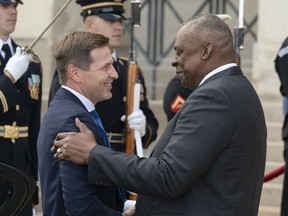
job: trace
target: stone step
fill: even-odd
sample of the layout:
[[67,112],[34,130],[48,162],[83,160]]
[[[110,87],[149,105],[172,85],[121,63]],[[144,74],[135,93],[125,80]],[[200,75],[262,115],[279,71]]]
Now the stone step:
[[279,162],[283,162],[283,152],[284,146],[282,141],[278,141],[276,142],[272,141],[268,141],[267,146],[266,161],[272,162],[270,161]]
[[[272,171],[278,168],[284,164],[283,155],[283,143],[281,137],[283,120],[282,101],[282,96],[275,97],[265,96],[260,96],[266,120],[267,130],[267,152],[265,174],[267,174]],[[261,197],[258,216],[280,216],[280,209],[282,193],[283,173],[277,177],[263,184],[262,194]]]
[[281,202],[282,190],[282,183],[274,183],[272,179],[271,183],[269,182],[265,182],[263,185],[262,193],[260,203],[260,205],[276,207],[279,207]]
[[282,106],[282,102],[272,101],[264,101],[266,102],[262,102],[262,106],[264,111],[266,122],[278,122],[282,123],[284,118],[283,113]]
[[282,139],[282,124],[284,123],[280,122],[267,122],[266,120],[267,134],[267,140],[270,141],[281,141]]
[[267,206],[261,205],[259,208],[258,216],[279,216],[280,214],[280,208],[276,207]]
[[[258,216],[279,216],[282,193],[283,174],[282,174],[267,182],[264,182],[261,197],[260,203],[259,212]],[[284,164],[281,162],[271,162],[267,161],[266,163],[266,167],[265,174],[266,174],[277,168]]]

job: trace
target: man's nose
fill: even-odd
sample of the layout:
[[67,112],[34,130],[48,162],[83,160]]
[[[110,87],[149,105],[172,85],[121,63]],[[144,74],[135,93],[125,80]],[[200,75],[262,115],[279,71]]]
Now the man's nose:
[[112,79],[118,79],[118,77],[119,77],[117,72],[113,66],[112,69],[110,76],[114,78]]
[[178,65],[178,61],[177,57],[174,57],[172,60],[171,65],[172,67],[176,67]]

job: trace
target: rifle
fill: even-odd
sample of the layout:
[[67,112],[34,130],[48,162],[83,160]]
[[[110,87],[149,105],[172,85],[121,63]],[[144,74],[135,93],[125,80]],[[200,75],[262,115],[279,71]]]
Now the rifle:
[[[134,39],[134,26],[140,26],[140,7],[141,1],[139,0],[131,0],[131,15],[132,13],[131,22],[131,35],[130,40],[129,61],[129,65],[127,77],[127,82],[126,103],[126,117],[128,117],[133,111],[134,103],[136,103],[136,101],[134,101],[134,86],[137,81],[138,83],[138,73],[139,69],[137,64],[136,61],[136,47]],[[134,135],[133,131],[130,129],[126,120],[126,135],[125,139],[126,143],[125,149],[127,154],[134,154],[135,150],[135,146]]]
[[[139,68],[136,62],[136,47],[134,39],[134,26],[140,26],[140,11],[141,1],[139,0],[131,0],[131,27],[130,25],[131,31],[130,41],[129,60],[129,65],[127,77],[127,81],[126,102],[126,124],[125,145],[125,149],[126,153],[130,154],[134,154],[135,152],[135,147],[134,132],[136,133],[140,131],[134,131],[128,126],[127,117],[133,112],[135,108],[135,104],[138,103],[139,108],[139,104],[140,100],[139,101],[134,101],[137,96],[134,91],[134,88],[135,84],[139,81],[138,76]],[[130,191],[129,198],[129,199],[134,200],[136,200],[137,195],[131,192]],[[141,138],[140,136],[140,140],[141,142]],[[142,142],[141,145],[142,147]]]

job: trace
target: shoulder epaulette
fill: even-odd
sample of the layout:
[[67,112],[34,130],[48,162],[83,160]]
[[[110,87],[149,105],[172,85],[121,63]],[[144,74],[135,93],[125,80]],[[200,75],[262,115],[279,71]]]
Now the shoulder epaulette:
[[128,63],[128,59],[124,57],[118,57],[118,60],[121,65],[124,65]]
[[120,59],[126,61],[128,61],[128,58],[126,57],[120,57],[122,56],[118,57]]

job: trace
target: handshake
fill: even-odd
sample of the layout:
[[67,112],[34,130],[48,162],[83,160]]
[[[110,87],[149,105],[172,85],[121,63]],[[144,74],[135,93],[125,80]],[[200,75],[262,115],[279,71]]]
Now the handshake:
[[29,56],[25,53],[21,53],[21,48],[17,46],[15,54],[11,57],[7,63],[5,69],[4,67],[4,72],[6,76],[7,76],[11,79],[13,83],[17,82],[23,74],[27,71],[30,61],[30,60]]

